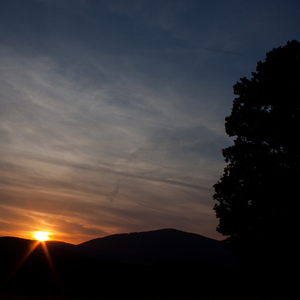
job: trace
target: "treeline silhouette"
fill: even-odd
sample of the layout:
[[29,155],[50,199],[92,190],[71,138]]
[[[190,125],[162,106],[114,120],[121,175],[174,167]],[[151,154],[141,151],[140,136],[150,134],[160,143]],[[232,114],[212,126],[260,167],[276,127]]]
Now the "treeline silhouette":
[[260,269],[264,268],[272,272],[277,272],[279,268],[284,273],[288,273],[298,257],[297,249],[298,223],[298,204],[299,196],[298,187],[300,176],[300,98],[299,93],[300,71],[300,43],[294,40],[267,53],[265,61],[257,64],[256,72],[252,73],[252,79],[242,78],[234,86],[234,93],[236,97],[233,102],[231,115],[226,118],[225,128],[228,135],[235,138],[233,145],[223,150],[223,155],[228,163],[220,180],[214,185],[215,191],[214,198],[217,202],[214,207],[219,223],[217,230],[226,237],[225,241],[228,247],[245,267]]

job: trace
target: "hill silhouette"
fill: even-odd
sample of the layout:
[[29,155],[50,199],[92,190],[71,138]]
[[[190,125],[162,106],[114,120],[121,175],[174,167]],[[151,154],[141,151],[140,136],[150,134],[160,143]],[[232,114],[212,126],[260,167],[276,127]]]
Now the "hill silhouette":
[[[241,293],[245,295],[245,287],[249,282],[236,266],[234,260],[228,251],[223,248],[221,242],[198,235],[171,229],[153,231],[127,234],[118,234],[96,239],[77,245],[54,241],[46,241],[47,250],[51,259],[49,260],[41,243],[30,253],[30,249],[38,242],[30,240],[8,237],[0,237],[0,294],[27,295],[39,295],[46,296],[53,295],[91,298],[95,297],[106,298],[168,298],[199,298],[205,295],[216,296]],[[222,279],[216,287],[215,280],[216,276]],[[234,289],[227,288],[234,283]],[[258,287],[250,289],[252,292]]]
[[235,261],[230,252],[224,249],[223,244],[216,240],[204,237],[200,235],[181,231],[173,229],[164,229],[160,230],[135,233],[111,235],[107,237],[94,239],[90,241],[77,245],[82,251],[91,256],[106,261],[113,261],[126,263],[145,264],[163,264],[186,263],[209,263],[229,265],[233,265]]

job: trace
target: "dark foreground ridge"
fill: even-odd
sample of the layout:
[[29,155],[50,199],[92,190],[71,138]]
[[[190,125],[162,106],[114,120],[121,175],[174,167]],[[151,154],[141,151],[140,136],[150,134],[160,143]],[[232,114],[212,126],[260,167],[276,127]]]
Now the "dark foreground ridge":
[[242,273],[229,252],[223,248],[221,242],[198,235],[171,229],[125,234],[119,234],[93,240],[77,245],[53,241],[46,242],[49,256],[40,244],[28,255],[36,241],[9,237],[0,237],[0,294],[49,296],[119,298],[175,298],[179,299],[188,298],[199,298],[206,296],[247,295],[251,293],[261,292],[260,288],[265,288],[265,281],[256,280],[256,285],[250,286],[250,277],[253,279],[253,274],[246,278],[246,272]]

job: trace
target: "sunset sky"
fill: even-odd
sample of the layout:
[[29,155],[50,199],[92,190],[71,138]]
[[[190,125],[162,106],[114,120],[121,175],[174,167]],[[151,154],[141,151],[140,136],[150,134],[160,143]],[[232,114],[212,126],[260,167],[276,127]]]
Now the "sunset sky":
[[47,231],[52,239],[73,243],[78,243],[110,234],[170,228],[196,233],[219,240],[223,238],[215,229],[218,223],[213,208],[213,186],[222,175],[225,164],[221,150],[233,143],[224,130],[225,117],[230,114],[234,96],[232,86],[242,77],[250,77],[258,61],[264,60],[266,52],[286,44],[288,40],[300,40],[300,1],[196,0],[34,0],[0,0],[0,236],[31,238],[34,231]]

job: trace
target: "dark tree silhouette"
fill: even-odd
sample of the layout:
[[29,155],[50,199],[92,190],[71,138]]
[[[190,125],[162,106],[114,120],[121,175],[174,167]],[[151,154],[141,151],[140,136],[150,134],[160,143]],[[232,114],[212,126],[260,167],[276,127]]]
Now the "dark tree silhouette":
[[275,264],[293,259],[293,253],[298,232],[297,227],[300,175],[300,43],[292,41],[283,46],[273,50],[267,53],[265,62],[258,62],[257,67],[250,80],[243,78],[233,86],[236,97],[233,102],[233,108],[230,116],[226,118],[225,128],[228,135],[235,137],[234,145],[223,150],[223,155],[228,163],[220,180],[214,185],[215,193],[213,197],[217,202],[214,207],[219,223],[217,230],[227,237],[225,242],[235,255],[243,261]]

